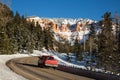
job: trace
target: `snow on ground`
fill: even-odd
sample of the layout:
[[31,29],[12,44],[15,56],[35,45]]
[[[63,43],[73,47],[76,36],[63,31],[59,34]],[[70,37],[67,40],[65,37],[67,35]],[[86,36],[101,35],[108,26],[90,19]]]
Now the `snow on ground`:
[[41,51],[34,50],[34,52],[32,53],[35,53],[30,55],[32,56],[36,56],[47,55],[51,55],[55,57],[55,59],[59,60],[59,64],[69,66],[73,66],[79,68],[86,69],[84,65],[79,65],[68,62],[62,58],[66,58],[64,53],[64,55],[61,55],[61,58],[59,54],[55,52],[50,50],[48,52],[47,50],[43,48],[43,50]]
[[27,54],[29,53],[24,51],[24,53],[28,53],[26,54],[21,54],[19,53],[11,55],[0,55],[0,80],[29,80],[15,73],[6,66],[6,62],[11,59],[16,58],[25,57],[36,56],[47,55],[49,54],[45,53],[46,51],[45,50],[41,52],[41,51],[34,50],[33,54]]
[[55,52],[50,50],[48,52],[47,50],[43,48],[43,50],[41,51],[34,50],[34,53],[36,54],[31,54],[31,56],[37,56],[46,55],[50,55],[54,56],[55,59],[59,60],[59,64],[61,65],[72,66],[79,68],[86,69],[85,66],[81,65],[74,64],[66,61],[67,60],[62,59],[66,56],[62,56],[60,59],[59,55],[60,56],[59,54]]
[[[47,50],[43,48],[43,50],[41,51],[35,50],[34,49],[33,54],[28,54],[28,53],[29,52],[25,52],[23,53],[27,53],[27,54],[20,54],[6,55],[0,55],[0,80],[28,80],[23,77],[19,75],[18,75],[12,71],[6,66],[6,62],[11,59],[15,58],[24,57],[36,56],[49,55],[53,55],[58,61],[59,59],[59,64],[69,66],[75,67],[79,68],[86,69],[85,65],[83,63],[85,62],[82,62],[82,65],[77,64],[77,62],[73,59],[72,61],[73,63],[68,62],[65,60],[65,56],[67,56],[63,53],[64,54],[60,55],[57,53],[53,51],[47,51]],[[95,71],[103,71],[101,69],[97,69],[96,67]],[[76,57],[72,57],[74,58]],[[78,63],[80,63],[79,61]],[[75,62],[76,64],[74,64]]]
[[19,75],[18,75],[11,70],[6,66],[6,62],[11,59],[14,58],[22,57],[26,57],[29,55],[25,54],[16,54],[12,55],[0,55],[0,80],[28,80],[23,77]]
[[[66,60],[65,60],[67,57],[66,53],[62,53],[60,54],[50,50],[48,51],[44,49],[43,49],[42,53],[43,52],[47,54],[52,55],[58,60],[59,60],[59,64],[62,65],[68,66],[72,67],[77,68],[88,70],[90,70],[90,66],[86,66],[85,62],[83,61],[76,61],[76,59],[74,55],[72,55],[70,56],[74,59],[71,59],[71,62],[69,62]],[[93,66],[97,64],[95,62],[92,67],[93,67],[92,71],[107,73],[111,73],[111,71],[108,71],[104,72],[104,70],[102,69],[100,69]],[[119,75],[120,75],[120,73],[116,74]],[[90,58],[85,58],[88,59]]]

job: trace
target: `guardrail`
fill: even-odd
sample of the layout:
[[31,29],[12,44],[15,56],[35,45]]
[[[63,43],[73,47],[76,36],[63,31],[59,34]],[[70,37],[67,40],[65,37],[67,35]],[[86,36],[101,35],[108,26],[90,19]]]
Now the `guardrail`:
[[78,68],[73,67],[64,65],[59,65],[57,69],[62,71],[74,74],[87,77],[92,78],[98,80],[120,80],[120,76],[115,75],[106,73],[98,72],[91,71],[89,70],[85,70]]

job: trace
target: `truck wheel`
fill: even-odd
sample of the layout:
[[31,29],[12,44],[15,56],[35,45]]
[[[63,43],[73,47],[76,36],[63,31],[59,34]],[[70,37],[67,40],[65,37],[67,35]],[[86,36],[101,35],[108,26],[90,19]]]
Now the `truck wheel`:
[[54,70],[56,70],[56,67],[53,67]]
[[40,67],[40,64],[38,62],[38,67]]
[[39,63],[38,62],[38,67],[44,68],[43,67],[43,65]]

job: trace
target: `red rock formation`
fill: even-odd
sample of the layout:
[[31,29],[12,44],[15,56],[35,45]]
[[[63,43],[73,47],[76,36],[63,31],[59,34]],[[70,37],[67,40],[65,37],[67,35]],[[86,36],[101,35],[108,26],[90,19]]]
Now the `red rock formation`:
[[59,26],[54,22],[52,21],[48,24],[53,28],[51,29],[55,32],[59,32],[60,31]]
[[[66,21],[64,21],[61,25],[60,27],[54,20],[53,20],[42,18],[44,19],[42,19],[38,17],[31,17],[26,19],[28,20],[26,21],[30,21],[30,22],[34,20],[35,24],[36,24],[37,21],[41,26],[41,27],[46,29],[47,28],[50,26],[51,26],[54,32],[70,32],[71,30],[70,31],[71,25],[66,23]],[[79,31],[77,32],[81,31],[84,31],[86,29],[85,26],[92,23],[91,21],[85,22],[87,21],[82,21],[84,22],[77,22],[75,27],[74,28],[73,32],[74,31]]]
[[85,22],[77,22],[74,30],[72,31],[79,31],[77,32],[81,31],[84,31],[85,30],[85,26],[88,24]]
[[62,24],[60,30],[62,32],[70,32],[70,30],[67,25],[68,24]]

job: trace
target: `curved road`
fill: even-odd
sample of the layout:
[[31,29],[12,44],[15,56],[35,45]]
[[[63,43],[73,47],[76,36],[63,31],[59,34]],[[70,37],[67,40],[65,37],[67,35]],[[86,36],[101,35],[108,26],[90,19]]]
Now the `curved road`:
[[41,68],[37,66],[37,62],[38,58],[36,57],[27,57],[25,58],[21,58],[9,60],[6,64],[8,65],[6,66],[9,66],[12,70],[18,74],[19,74],[29,79],[30,80],[95,80],[93,79],[92,79],[76,75],[64,72],[57,70],[55,70],[51,68],[50,69],[46,68]]

